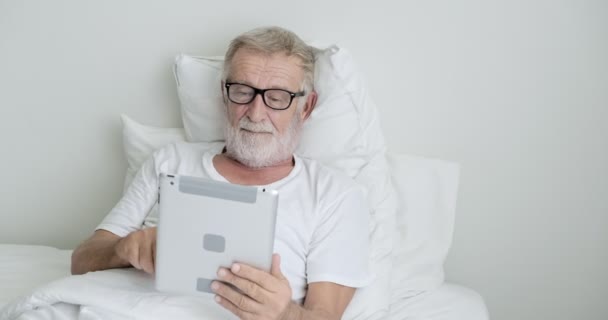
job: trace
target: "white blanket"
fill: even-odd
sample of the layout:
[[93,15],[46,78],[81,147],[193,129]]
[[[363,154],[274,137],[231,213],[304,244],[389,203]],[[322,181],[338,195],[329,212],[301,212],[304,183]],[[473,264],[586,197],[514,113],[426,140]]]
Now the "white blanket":
[[90,273],[79,276],[71,276],[60,279],[38,288],[33,293],[19,298],[3,307],[0,311],[0,319],[6,320],[21,319],[33,319],[40,320],[60,318],[86,320],[115,319],[237,319],[236,317],[216,304],[212,296],[202,297],[171,295],[161,293],[154,290],[154,277],[134,269],[115,269]]

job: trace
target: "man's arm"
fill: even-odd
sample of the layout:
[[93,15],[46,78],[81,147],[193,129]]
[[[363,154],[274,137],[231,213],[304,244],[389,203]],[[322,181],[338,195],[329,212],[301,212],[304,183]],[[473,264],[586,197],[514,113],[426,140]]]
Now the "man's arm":
[[124,238],[104,230],[96,230],[92,236],[77,247],[72,254],[71,270],[72,274],[83,274],[88,272],[116,268],[123,268],[132,266],[150,273],[154,273],[154,264],[156,245],[156,228],[149,228],[133,232]]
[[119,258],[116,254],[115,247],[120,238],[120,237],[110,232],[103,230],[96,230],[93,235],[82,243],[73,251],[71,261],[71,274],[83,274],[88,272],[113,268],[126,267],[126,262]]
[[292,302],[289,306],[288,310],[283,319],[288,320],[294,319],[301,320],[316,319],[337,320],[341,319],[346,308],[352,299],[356,289],[329,282],[318,282],[309,284],[304,306],[300,306]]

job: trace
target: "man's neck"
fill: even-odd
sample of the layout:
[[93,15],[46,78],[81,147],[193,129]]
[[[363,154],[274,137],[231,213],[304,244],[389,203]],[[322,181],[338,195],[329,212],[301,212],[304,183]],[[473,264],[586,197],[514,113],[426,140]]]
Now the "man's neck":
[[231,183],[243,185],[266,185],[275,182],[288,176],[291,171],[294,167],[295,163],[293,156],[290,158],[275,164],[271,166],[256,168],[249,167],[228,156],[224,153],[215,156],[212,161],[214,166],[218,173],[228,180]]

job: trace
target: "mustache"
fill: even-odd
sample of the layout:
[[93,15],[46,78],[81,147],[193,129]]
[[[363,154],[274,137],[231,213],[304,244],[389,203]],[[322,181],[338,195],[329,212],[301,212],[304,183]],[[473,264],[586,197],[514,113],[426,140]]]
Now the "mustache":
[[243,117],[239,122],[239,127],[240,129],[244,129],[248,131],[259,133],[270,133],[274,134],[275,133],[275,129],[274,128],[270,123],[266,122],[254,122],[250,121],[247,117]]

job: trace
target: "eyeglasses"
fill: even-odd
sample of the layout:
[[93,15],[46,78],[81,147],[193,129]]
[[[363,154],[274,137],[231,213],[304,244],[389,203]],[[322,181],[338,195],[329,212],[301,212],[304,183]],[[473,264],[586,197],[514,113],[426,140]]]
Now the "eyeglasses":
[[237,83],[226,83],[225,86],[227,90],[228,99],[233,103],[243,105],[248,104],[254,100],[257,94],[261,95],[266,106],[275,110],[284,110],[289,108],[294,98],[306,95],[304,91],[294,93],[283,89],[259,89],[248,85]]

